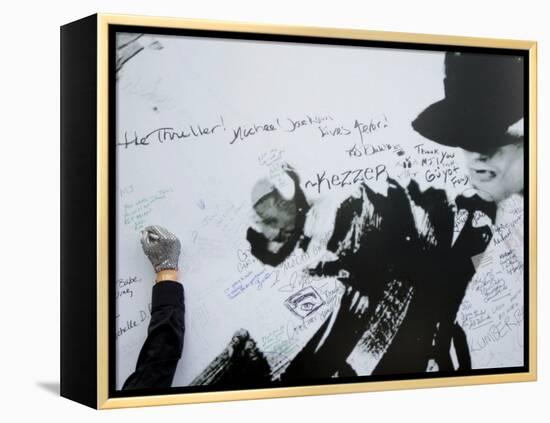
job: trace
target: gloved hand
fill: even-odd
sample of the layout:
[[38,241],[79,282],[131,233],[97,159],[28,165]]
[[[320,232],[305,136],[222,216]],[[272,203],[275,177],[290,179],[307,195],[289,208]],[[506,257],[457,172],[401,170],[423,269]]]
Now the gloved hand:
[[141,233],[141,242],[144,253],[148,257],[157,273],[163,270],[178,270],[178,263],[181,247],[179,239],[173,234],[166,229],[157,225],[146,227]]

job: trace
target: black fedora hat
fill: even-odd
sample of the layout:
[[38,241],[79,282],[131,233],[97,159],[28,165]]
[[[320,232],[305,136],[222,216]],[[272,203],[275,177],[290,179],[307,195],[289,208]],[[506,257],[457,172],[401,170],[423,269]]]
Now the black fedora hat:
[[507,135],[507,129],[524,117],[524,65],[522,57],[509,55],[447,52],[445,58],[445,77],[444,82],[445,98],[429,106],[412,123],[413,128],[423,136],[440,144],[462,148],[471,151],[485,152],[517,141],[517,137]]

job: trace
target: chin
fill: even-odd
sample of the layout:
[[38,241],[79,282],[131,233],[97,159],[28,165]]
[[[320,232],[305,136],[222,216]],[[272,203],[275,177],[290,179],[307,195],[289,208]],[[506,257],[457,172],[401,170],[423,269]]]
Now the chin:
[[483,200],[491,202],[499,203],[505,200],[515,194],[520,192],[513,191],[497,190],[491,190],[486,187],[481,186],[477,186],[473,185],[477,193]]
[[496,190],[493,190],[488,187],[478,183],[473,182],[472,185],[478,195],[485,201],[494,202],[498,203],[504,199],[503,193]]
[[474,187],[475,189],[476,194],[484,200],[487,201],[493,201],[492,197],[485,192],[478,189]]

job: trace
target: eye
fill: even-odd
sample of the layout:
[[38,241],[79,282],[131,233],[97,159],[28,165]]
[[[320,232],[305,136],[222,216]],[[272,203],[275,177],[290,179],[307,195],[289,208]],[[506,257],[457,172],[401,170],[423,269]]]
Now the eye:
[[304,311],[308,311],[312,310],[315,305],[314,303],[310,302],[305,302],[301,304],[300,303],[300,308]]
[[502,147],[495,147],[487,149],[486,149],[482,152],[479,155],[479,156],[478,160],[483,161],[487,161],[493,157],[498,153],[501,148]]

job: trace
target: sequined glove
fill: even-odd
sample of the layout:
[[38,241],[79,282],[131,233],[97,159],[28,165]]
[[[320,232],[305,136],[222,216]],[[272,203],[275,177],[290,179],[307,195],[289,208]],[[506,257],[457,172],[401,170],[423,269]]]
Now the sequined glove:
[[141,242],[144,253],[148,257],[157,273],[163,270],[178,270],[178,263],[181,247],[179,239],[173,234],[166,229],[157,225],[146,227],[141,233]]

